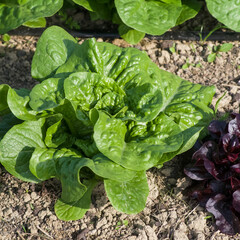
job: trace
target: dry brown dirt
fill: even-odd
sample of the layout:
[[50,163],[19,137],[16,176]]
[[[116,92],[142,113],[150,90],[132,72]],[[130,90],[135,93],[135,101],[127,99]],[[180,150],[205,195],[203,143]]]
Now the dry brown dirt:
[[[102,184],[98,185],[93,193],[91,208],[82,220],[66,222],[58,220],[54,213],[54,203],[61,193],[61,188],[57,180],[50,180],[42,184],[25,183],[13,177],[0,166],[0,239],[5,240],[16,239],[23,240],[46,239],[83,240],[94,239],[103,240],[107,239],[146,240],[165,240],[169,239],[180,240],[221,240],[240,239],[238,236],[226,236],[215,229],[213,217],[208,218],[209,214],[194,201],[188,197],[188,188],[191,184],[191,180],[187,179],[183,173],[183,167],[190,160],[190,156],[175,158],[160,169],[151,169],[147,172],[150,191],[145,210],[136,215],[129,215],[118,212],[112,207],[107,198]],[[202,43],[196,42],[162,41],[144,39],[137,45],[133,46],[147,52],[150,57],[159,67],[175,74],[194,83],[216,86],[216,94],[213,101],[213,107],[218,98],[226,92],[225,96],[219,105],[218,112],[220,116],[229,111],[239,112],[240,96],[240,42],[231,42],[234,46],[229,52],[220,54],[214,63],[207,63],[207,57],[212,46],[222,44],[218,42],[206,42]],[[12,36],[10,42],[6,43],[0,42],[0,84],[6,83],[15,88],[32,88],[37,82],[31,78],[30,70],[31,62],[38,38]],[[105,40],[122,47],[131,46],[121,39]],[[169,49],[174,43],[176,52],[172,53]],[[183,69],[183,65],[187,63],[189,68]]]

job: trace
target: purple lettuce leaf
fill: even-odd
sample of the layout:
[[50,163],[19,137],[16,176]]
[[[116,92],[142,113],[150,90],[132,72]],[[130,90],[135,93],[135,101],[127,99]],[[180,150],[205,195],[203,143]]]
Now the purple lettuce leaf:
[[190,178],[194,180],[199,180],[197,181],[202,180],[210,179],[213,177],[207,172],[206,172],[205,168],[200,166],[196,166],[189,168],[185,168],[184,171],[185,174]]
[[230,181],[231,179],[231,189],[234,191],[240,188],[240,180],[234,177],[231,177]]
[[234,209],[239,213],[240,213],[240,188],[234,192],[232,196],[233,196],[233,199],[232,204]]
[[195,199],[210,212],[215,216],[216,224],[220,231],[226,234],[232,235],[240,232],[240,114],[231,114],[233,119],[228,122],[215,120],[211,122],[208,128],[210,134],[202,142],[202,146],[193,154],[192,158],[195,162],[194,165],[186,167],[184,171],[187,176],[199,183],[195,187],[194,185],[191,196]]
[[213,120],[209,125],[208,128],[209,132],[213,139],[218,139],[223,135],[226,133],[227,129],[227,123],[224,121]]
[[240,174],[240,163],[238,163],[233,165],[229,168],[232,170],[232,171],[238,174]]
[[228,200],[225,195],[221,194],[217,194],[217,195],[211,198],[207,201],[206,206],[207,211],[213,214],[216,220],[216,224],[219,229],[221,232],[226,234],[233,235],[240,232],[240,223],[239,219],[233,211],[231,205],[232,204],[229,204]]
[[222,138],[222,144],[223,148],[227,155],[228,160],[232,162],[236,161],[239,155],[240,151],[240,142],[237,136],[238,135],[233,135],[229,133],[226,133]]
[[229,122],[228,127],[228,132],[233,135],[236,135],[239,139],[240,137],[240,114],[232,114],[232,117],[236,117],[234,119]]

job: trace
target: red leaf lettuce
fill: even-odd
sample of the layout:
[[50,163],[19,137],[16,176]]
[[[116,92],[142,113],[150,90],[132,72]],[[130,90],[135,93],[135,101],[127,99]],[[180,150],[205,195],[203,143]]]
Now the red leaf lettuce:
[[194,166],[188,167],[184,169],[185,174],[193,180],[199,181],[199,183],[192,193],[192,197],[198,200],[201,206],[206,207],[207,211],[213,214],[216,220],[216,225],[222,233],[233,235],[240,232],[240,114],[234,114],[231,115],[232,118],[229,122],[217,120],[212,121],[208,127],[209,135],[198,150],[194,153],[192,158],[195,162]]

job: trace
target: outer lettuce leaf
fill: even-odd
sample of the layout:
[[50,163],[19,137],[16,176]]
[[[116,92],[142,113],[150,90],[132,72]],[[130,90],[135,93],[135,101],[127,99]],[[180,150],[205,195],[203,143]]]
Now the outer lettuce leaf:
[[55,165],[55,161],[59,158],[65,156],[69,156],[76,155],[75,153],[67,149],[55,150],[57,149],[49,148],[51,149],[45,148],[35,148],[35,149],[30,160],[29,167],[31,171],[37,178],[42,180],[43,181],[57,176],[57,173]]
[[147,197],[149,193],[149,190],[146,176],[145,172],[139,172],[132,180],[128,181],[122,181],[120,182],[107,179],[108,180],[104,180],[104,184],[107,195],[110,201],[116,210],[117,209],[119,211],[124,212],[128,214],[135,214],[143,210],[146,204]]
[[22,180],[33,182],[39,182],[39,180],[33,175],[29,169],[29,161],[31,157],[35,147],[45,148],[45,145],[42,139],[43,138],[42,133],[42,128],[45,121],[44,119],[40,119],[37,121],[27,121],[13,127],[7,132],[1,141],[0,146],[0,160],[1,164],[5,167],[8,172]]
[[206,0],[207,6],[208,9],[212,16],[216,18],[217,20],[225,25],[229,28],[237,32],[240,32],[240,8],[239,1],[235,0]]
[[[141,209],[145,206],[146,198],[148,194],[148,187],[146,177],[137,178],[137,180],[130,180],[135,178],[136,172],[128,170],[114,163],[102,155],[98,155],[93,160],[85,158],[81,158],[81,156],[66,156],[65,150],[56,151],[52,149],[48,150],[42,149],[36,149],[31,159],[31,168],[35,174],[44,180],[55,176],[56,174],[62,184],[62,190],[61,199],[56,202],[55,211],[58,217],[63,220],[76,220],[82,217],[90,207],[91,195],[92,190],[97,183],[95,179],[85,180],[81,183],[81,178],[82,174],[81,170],[85,167],[89,168],[98,175],[104,177],[108,177],[114,180],[109,182],[109,189],[118,181],[122,181],[122,178],[129,182],[126,186],[131,187],[134,183],[138,188],[137,194],[141,196],[141,200],[134,211],[139,210],[139,204]],[[124,191],[123,195],[127,193],[125,189]],[[122,202],[126,202],[123,198]],[[137,185],[141,184],[141,186]]]
[[101,57],[102,55],[99,48],[96,44],[96,40],[94,39],[89,39],[89,41],[84,41],[83,45],[75,44],[75,48],[74,51],[69,57],[65,64],[64,64],[56,71],[57,75],[63,76],[67,77],[70,73],[79,72],[92,72],[99,73],[99,74],[107,76],[107,75],[103,74],[106,69],[104,65],[104,58]]
[[25,89],[19,90],[15,90],[11,88],[10,87],[8,92],[7,99],[7,100],[9,108],[14,115],[18,118],[22,120],[36,120],[36,116],[37,112],[33,110],[29,107],[29,99],[30,101],[29,95],[29,91]]
[[155,1],[133,0],[115,0],[116,9],[121,19],[126,25],[139,31],[154,35],[160,35],[176,25],[177,20],[181,13],[182,9],[181,4],[181,0],[171,1],[165,1],[165,3],[161,1]]
[[17,118],[11,113],[4,115],[1,120],[0,123],[0,141],[4,136],[13,126],[18,124],[22,122],[22,121]]
[[84,7],[86,9],[90,11],[94,11],[94,6],[98,5],[97,4],[95,0],[95,3],[94,1],[84,0],[74,0],[72,1],[79,5]]
[[51,27],[46,30],[42,35],[37,44],[37,48],[32,61],[32,68],[31,73],[33,77],[40,80],[48,78],[55,73],[58,67],[65,63],[69,56],[73,53],[76,46],[76,40],[70,35],[65,31],[58,27]]
[[93,188],[97,185],[97,181],[93,179],[94,180],[85,181],[86,187],[87,188],[85,193],[84,194],[80,199],[76,198],[73,202],[69,203],[64,202],[62,199],[59,199],[54,206],[55,212],[58,218],[65,221],[73,220],[77,220],[83,217],[90,207],[91,201],[91,195]]
[[1,84],[3,85],[0,85],[0,116],[2,116],[10,112],[7,101],[7,96],[9,88],[9,86],[5,84]]
[[94,164],[94,168],[91,168],[91,170],[100,176],[107,179],[111,179],[115,181],[121,181],[124,179],[125,181],[129,181],[133,179],[135,177],[136,173],[135,171],[129,170],[115,163],[102,154],[98,154],[93,157]]
[[0,5],[0,34],[4,34],[10,30],[18,27],[22,24],[28,21],[33,21],[31,20],[37,19],[41,17],[47,17],[51,16],[57,12],[62,6],[63,4],[63,0],[29,0],[27,1],[20,1],[22,2],[16,1],[8,2],[4,4]]

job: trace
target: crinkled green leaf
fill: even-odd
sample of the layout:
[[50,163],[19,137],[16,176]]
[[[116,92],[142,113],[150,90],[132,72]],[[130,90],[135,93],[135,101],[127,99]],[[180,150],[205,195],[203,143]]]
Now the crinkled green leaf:
[[[104,59],[97,44],[95,39],[89,39],[88,41],[84,41],[84,43],[80,45],[75,43],[75,47],[74,51],[69,57],[65,64],[64,64],[56,71],[57,75],[63,75],[66,77],[68,77],[70,73],[79,72],[93,72],[98,73],[102,75],[106,75],[104,74],[105,68],[104,63]],[[66,31],[62,30],[60,30],[64,32]]]
[[89,181],[85,181],[86,187],[86,191],[83,196],[79,199],[80,198],[76,198],[73,202],[67,203],[60,199],[57,201],[54,207],[57,217],[61,220],[67,221],[72,220],[77,220],[83,217],[90,207],[91,201],[91,194],[94,187],[95,187],[97,183],[94,179]]
[[63,102],[64,97],[63,86],[63,82],[61,79],[57,78],[50,78],[39,84],[37,84],[31,91],[29,97],[30,95],[30,100],[29,104],[32,109],[36,111],[40,111],[54,108],[62,104]]
[[177,20],[181,13],[182,9],[181,4],[181,0],[175,1],[165,1],[165,4],[163,1],[159,1],[129,0],[115,0],[116,9],[122,21],[128,26],[139,31],[154,35],[160,35],[176,25]]
[[190,127],[182,132],[183,137],[183,141],[182,145],[177,151],[165,153],[163,155],[159,160],[158,164],[158,167],[162,167],[164,163],[174,158],[175,156],[187,151],[193,147],[199,137],[200,134],[203,129],[203,127]]
[[64,86],[65,94],[66,98],[81,105],[81,109],[87,111],[94,107],[98,100],[108,93],[114,92],[118,94],[123,96],[125,95],[121,88],[119,87],[113,79],[103,76],[99,74],[87,72],[77,72],[79,73],[74,73],[69,76],[64,82]]
[[144,209],[149,191],[147,180],[145,172],[140,172],[136,174],[136,175],[132,180],[128,181],[122,181],[120,182],[108,179],[104,180],[104,184],[107,195],[114,208],[121,212],[123,212],[129,214],[134,214],[138,213]]
[[46,132],[45,143],[48,147],[52,148],[56,148],[60,146],[61,145],[66,144],[70,147],[71,146],[70,141],[71,143],[71,137],[67,131],[66,128],[67,127],[63,124],[62,119],[60,119],[49,127]]
[[74,105],[74,103],[73,103],[67,99],[65,99],[62,105],[59,106],[54,109],[54,112],[57,113],[61,113],[63,116],[63,118],[66,122],[68,127],[69,127],[71,134],[75,137],[81,137],[89,134],[92,133],[93,126],[87,116],[83,117],[83,112]]
[[64,202],[68,203],[76,201],[78,199],[82,198],[82,197],[85,193],[87,191],[87,187],[83,184],[81,183],[80,178],[81,177],[80,172],[82,168],[91,164],[92,164],[92,160],[85,158],[81,158],[81,156],[78,158],[68,157],[64,158],[66,157],[61,158],[57,161],[56,166],[57,173],[62,185],[62,191],[61,198]]
[[206,0],[208,11],[209,9],[210,14],[214,17],[220,22],[227,26],[229,28],[237,32],[240,32],[240,5],[238,0]]
[[154,166],[159,160],[164,153],[178,150],[182,144],[182,135],[179,126],[166,116],[162,114],[158,117],[147,127],[148,131],[143,135],[139,135],[133,139],[129,138],[125,143],[127,128],[123,122],[119,119],[111,118],[102,112],[99,112],[99,117],[94,127],[94,139],[98,148],[102,153],[113,161],[129,169],[139,171],[148,169]]
[[47,17],[51,16],[57,12],[62,6],[63,4],[63,0],[27,0],[29,1],[25,1],[17,2],[15,1],[11,3],[9,1],[2,5],[0,5],[0,34],[6,33],[7,32],[12,29],[14,29],[18,27],[22,24],[28,21],[29,21],[42,17]]
[[43,125],[45,121],[44,119],[40,119],[37,121],[26,121],[20,124],[13,127],[7,132],[3,138],[0,143],[0,161],[2,165],[6,168],[6,170],[16,177],[23,180],[33,182],[39,182],[39,180],[30,172],[29,167],[29,161],[31,157],[33,152],[36,147],[45,148],[45,145],[43,141],[42,130]]

